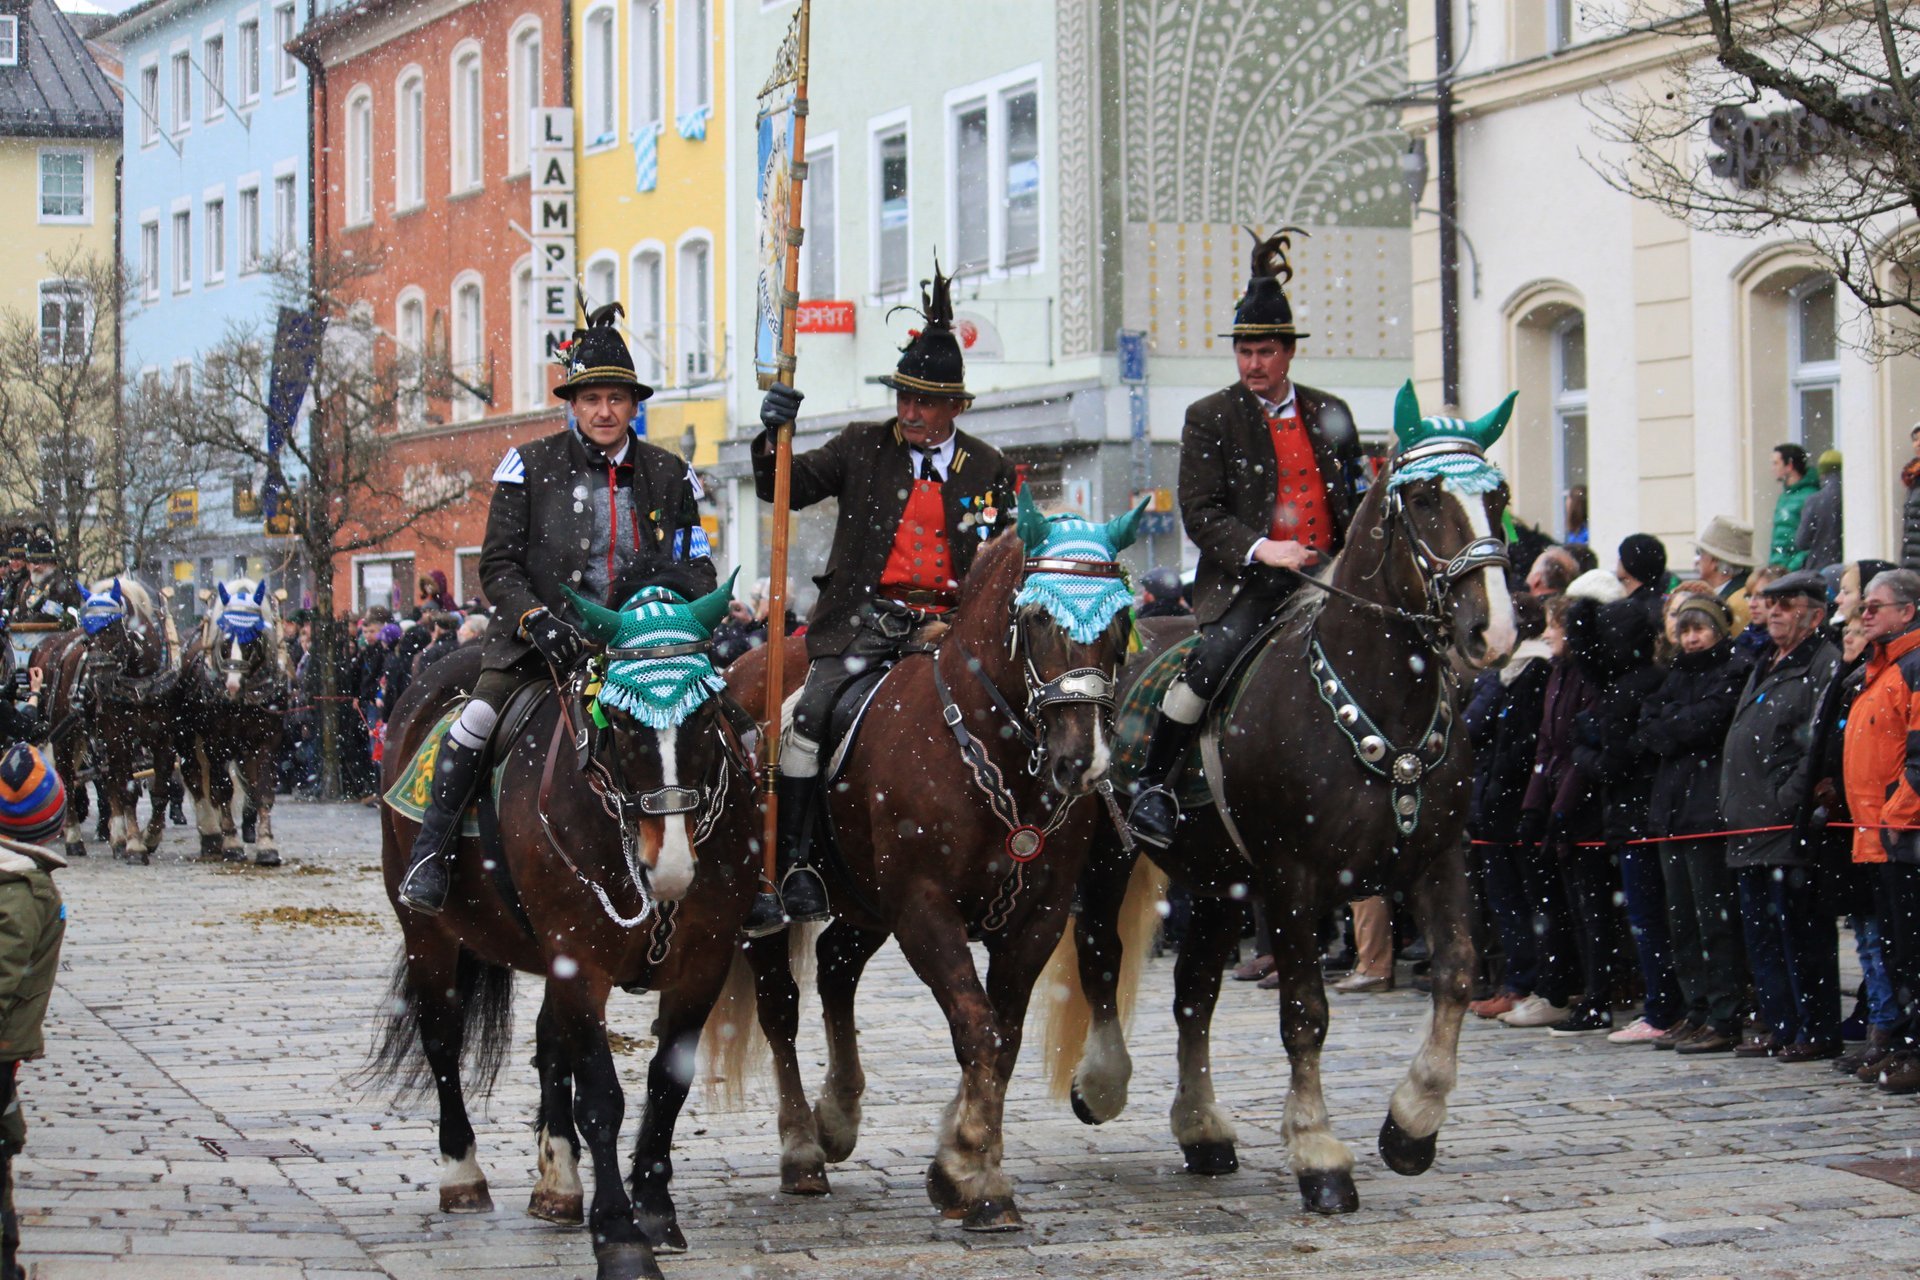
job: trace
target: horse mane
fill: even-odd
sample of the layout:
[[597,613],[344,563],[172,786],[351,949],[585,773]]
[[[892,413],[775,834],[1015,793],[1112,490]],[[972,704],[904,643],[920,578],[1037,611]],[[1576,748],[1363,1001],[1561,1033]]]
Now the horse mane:
[[950,636],[976,653],[989,652],[985,646],[1003,641],[1007,623],[1006,608],[992,608],[991,601],[998,600],[1004,606],[1010,604],[1021,580],[1027,550],[1017,531],[1010,528],[989,541],[980,549],[960,587],[958,605],[949,616],[952,626]]

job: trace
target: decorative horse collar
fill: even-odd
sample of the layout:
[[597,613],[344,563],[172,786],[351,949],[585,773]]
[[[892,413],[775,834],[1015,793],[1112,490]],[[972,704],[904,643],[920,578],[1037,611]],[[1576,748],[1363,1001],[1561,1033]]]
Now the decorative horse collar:
[[1349,741],[1360,764],[1392,783],[1392,808],[1397,828],[1404,835],[1412,834],[1419,824],[1423,779],[1447,754],[1453,718],[1452,674],[1442,666],[1433,711],[1425,730],[1411,747],[1395,745],[1370,716],[1333,665],[1317,634],[1310,633],[1308,649],[1309,669],[1321,699],[1333,711],[1335,722]]

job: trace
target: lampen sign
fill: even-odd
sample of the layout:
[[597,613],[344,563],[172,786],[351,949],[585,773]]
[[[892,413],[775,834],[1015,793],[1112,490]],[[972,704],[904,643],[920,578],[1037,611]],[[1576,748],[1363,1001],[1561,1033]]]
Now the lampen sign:
[[574,327],[576,262],[573,112],[566,108],[534,108],[531,126],[532,203],[531,224],[535,253],[536,323],[546,358],[555,359],[557,346],[571,337]]
[[[1761,115],[1750,115],[1742,105],[1731,104],[1715,107],[1708,120],[1708,140],[1722,150],[1707,157],[1712,174],[1748,190],[1763,187],[1783,169],[1803,166],[1817,158],[1835,151],[1850,135],[1797,105]],[[1893,96],[1881,89],[1845,96],[1843,101],[1874,123],[1897,128],[1900,119]]]

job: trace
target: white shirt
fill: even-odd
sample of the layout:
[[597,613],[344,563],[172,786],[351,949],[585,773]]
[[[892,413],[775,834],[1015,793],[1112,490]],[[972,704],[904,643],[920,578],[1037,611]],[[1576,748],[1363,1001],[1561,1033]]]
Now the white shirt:
[[957,431],[939,445],[929,447],[924,450],[916,446],[909,445],[911,466],[914,480],[920,478],[922,458],[930,458],[934,469],[943,484],[948,476],[957,448]]

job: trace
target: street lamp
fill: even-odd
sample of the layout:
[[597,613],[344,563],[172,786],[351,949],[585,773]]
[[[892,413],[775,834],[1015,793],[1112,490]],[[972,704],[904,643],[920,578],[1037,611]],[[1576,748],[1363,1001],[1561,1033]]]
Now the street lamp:
[[1456,219],[1442,210],[1423,207],[1419,203],[1427,184],[1429,169],[1424,141],[1418,138],[1409,138],[1408,147],[1400,156],[1401,177],[1414,213],[1433,216],[1452,229],[1467,249],[1470,261],[1472,296],[1477,299],[1481,296],[1481,271],[1476,247]]

